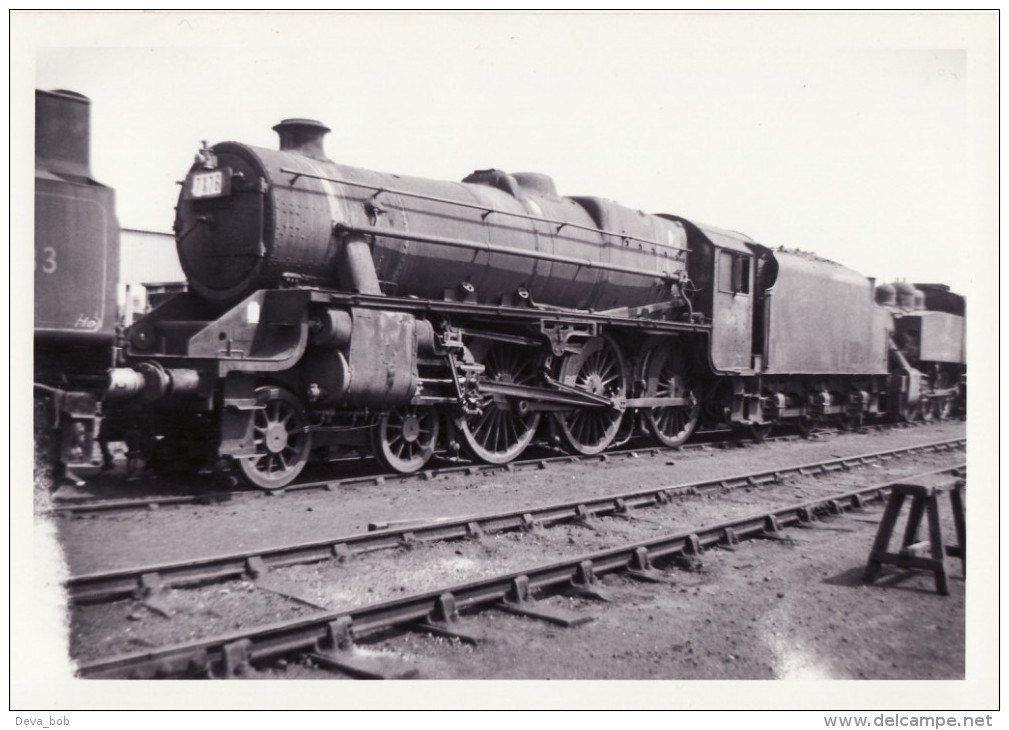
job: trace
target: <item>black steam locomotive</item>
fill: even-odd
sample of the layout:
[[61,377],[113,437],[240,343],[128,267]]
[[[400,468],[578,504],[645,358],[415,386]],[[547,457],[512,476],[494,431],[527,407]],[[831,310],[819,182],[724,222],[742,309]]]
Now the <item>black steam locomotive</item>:
[[965,371],[963,298],[940,286],[881,285],[838,264],[804,253],[770,249],[740,234],[703,226],[673,215],[649,215],[597,197],[560,197],[547,175],[479,170],[458,184],[386,174],[335,164],[325,156],[322,139],[328,129],[313,120],[289,119],[278,125],[279,151],[228,142],[201,149],[183,184],[174,222],[178,253],[190,287],[128,329],[124,366],[111,371],[108,400],[135,404],[144,414],[145,457],[162,463],[233,464],[248,483],[268,490],[289,484],[309,461],[342,448],[369,449],[385,466],[405,473],[421,469],[436,450],[460,451],[486,463],[515,460],[536,438],[587,455],[644,432],[665,446],[682,444],[699,424],[734,427],[761,439],[774,424],[790,423],[802,431],[827,420],[854,427],[868,417],[946,417],[957,407]]
[[90,460],[100,398],[105,388],[108,369],[112,367],[117,318],[116,287],[119,275],[119,229],[115,211],[114,190],[94,180],[90,168],[90,102],[86,97],[71,91],[36,91],[35,161],[34,362],[35,432],[43,467],[56,469],[55,479],[74,478],[70,467]]

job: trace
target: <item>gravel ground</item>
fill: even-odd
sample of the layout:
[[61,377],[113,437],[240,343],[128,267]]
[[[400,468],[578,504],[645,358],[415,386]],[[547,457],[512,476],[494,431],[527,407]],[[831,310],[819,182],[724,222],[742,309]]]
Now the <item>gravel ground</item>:
[[[472,476],[461,474],[397,483],[343,487],[333,492],[294,492],[279,496],[254,497],[223,504],[185,506],[121,514],[73,516],[56,520],[58,534],[70,572],[76,574],[229,553],[256,546],[272,546],[367,531],[368,523],[482,514],[665,485],[674,485],[831,458],[846,457],[889,448],[961,437],[967,432],[963,422],[949,422],[917,428],[832,436],[822,440],[753,445],[748,447],[662,455],[598,463],[554,464],[547,469],[509,473],[503,471]],[[129,496],[158,492],[157,480],[127,482],[118,474],[121,492]],[[110,478],[98,479],[98,489]]]
[[961,679],[964,675],[964,586],[957,568],[952,566],[951,597],[935,594],[930,576],[908,574],[904,580],[884,579],[870,588],[862,585],[860,576],[876,526],[854,518],[837,518],[821,529],[793,530],[795,543],[752,541],[733,551],[710,551],[704,555],[700,572],[676,572],[674,585],[649,585],[614,576],[602,583],[613,591],[614,601],[603,604],[576,599],[553,599],[572,611],[592,614],[594,622],[569,630],[493,612],[472,621],[491,635],[486,646],[470,647],[409,633],[368,648],[399,656],[430,678],[642,679]]
[[[411,672],[430,678],[849,678],[960,678],[964,672],[963,583],[954,579],[950,598],[935,595],[930,576],[902,575],[900,582],[865,588],[860,580],[881,509],[864,514],[838,518],[818,529],[792,530],[793,542],[750,542],[735,551],[709,551],[696,572],[676,572],[674,586],[649,586],[609,577],[615,601],[601,605],[558,596],[547,600],[596,617],[592,623],[570,631],[491,612],[473,620],[494,638],[476,649],[407,633],[366,649],[402,659]],[[527,535],[509,534],[359,558],[346,563],[296,567],[277,572],[304,599],[327,609],[346,608],[646,538],[751,514],[772,504],[790,504],[961,461],[962,453],[930,455],[817,478],[791,479],[780,485],[684,499],[660,509],[635,511],[633,520],[599,520],[593,528],[565,525]],[[238,581],[202,589],[170,591],[163,604],[171,618],[133,601],[75,610],[70,652],[81,659],[143,648],[304,614],[308,607]],[[645,459],[508,475],[507,484],[483,476],[471,489],[519,492],[543,478],[559,484],[612,485],[616,474],[629,481],[667,472],[666,460]],[[780,465],[827,457],[809,453],[828,447],[835,456],[862,453],[884,446],[878,436],[868,449],[859,436],[841,436],[828,443],[782,444],[714,455],[748,463],[727,465],[722,474],[736,474],[769,460]],[[331,504],[332,495],[316,494],[207,508],[199,528],[190,527],[188,536],[203,535],[216,519],[245,507],[255,512],[267,503],[288,509],[294,502],[308,503],[313,514]],[[128,525],[135,521],[174,522],[193,510],[186,508],[100,520],[63,520],[70,525]],[[331,675],[303,664],[282,664],[256,676],[300,678]],[[707,465],[707,477],[722,461],[703,456],[676,462],[676,471]],[[391,485],[377,490],[400,489],[407,504],[414,493],[410,485]],[[441,495],[450,488],[441,480],[423,483]],[[782,449],[791,452],[791,462],[777,460]],[[495,501],[485,511],[516,503]],[[919,436],[918,442],[952,436]]]

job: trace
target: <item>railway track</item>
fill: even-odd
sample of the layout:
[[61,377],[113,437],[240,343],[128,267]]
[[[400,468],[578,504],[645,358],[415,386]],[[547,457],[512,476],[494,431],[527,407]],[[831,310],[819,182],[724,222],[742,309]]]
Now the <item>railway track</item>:
[[[248,488],[187,492],[183,494],[149,495],[133,498],[101,498],[77,497],[56,499],[48,512],[55,515],[68,515],[124,512],[200,504],[224,503],[242,499],[256,499],[298,492],[337,492],[344,487],[361,486],[432,479],[455,474],[477,475],[550,468],[551,465],[600,462],[637,458],[643,455],[658,456],[747,445],[752,442],[733,439],[696,441],[676,447],[660,447],[650,443],[635,447],[618,449],[597,455],[543,455],[518,460],[502,465],[471,463],[455,463],[410,474],[387,472],[360,474],[334,479],[322,479],[297,482],[283,489],[271,491],[261,491]],[[796,434],[777,435],[764,439],[765,443],[797,441],[806,438],[824,438],[841,432],[835,429],[822,429],[806,437]],[[862,427],[860,431],[886,430],[893,428],[911,428],[927,425],[923,423],[880,423]]]
[[[477,641],[458,620],[461,613],[495,609],[564,625],[568,618],[537,608],[534,597],[569,590],[593,593],[600,577],[621,572],[644,580],[663,581],[669,578],[656,567],[678,556],[695,555],[708,548],[758,537],[780,537],[782,529],[793,526],[812,526],[819,517],[861,508],[871,501],[883,501],[894,484],[910,479],[906,476],[896,480],[766,510],[740,518],[524,568],[473,581],[440,587],[403,597],[339,611],[320,610],[308,616],[161,647],[86,662],[78,665],[78,675],[87,678],[159,678],[197,676],[236,676],[254,665],[293,654],[307,656],[318,665],[354,676],[374,676],[353,652],[353,643],[383,630],[417,630],[473,642]],[[930,471],[928,475],[961,473],[958,466]]]
[[70,599],[79,602],[98,602],[139,595],[164,587],[175,587],[222,580],[265,575],[270,569],[329,560],[348,560],[354,555],[400,547],[414,543],[456,539],[515,530],[531,530],[537,527],[604,516],[627,514],[630,510],[666,504],[675,497],[766,485],[793,476],[807,476],[851,469],[910,455],[953,451],[965,445],[966,438],[950,440],[832,459],[728,477],[633,491],[479,516],[465,516],[428,522],[410,521],[399,524],[372,523],[368,532],[276,547],[263,548],[175,563],[146,565],[108,572],[73,576],[65,583]]

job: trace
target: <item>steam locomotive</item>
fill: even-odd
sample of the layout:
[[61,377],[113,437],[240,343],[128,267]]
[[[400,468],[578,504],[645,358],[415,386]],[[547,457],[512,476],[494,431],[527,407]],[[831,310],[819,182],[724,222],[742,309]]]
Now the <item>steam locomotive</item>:
[[479,170],[457,183],[386,174],[337,164],[327,158],[322,140],[329,129],[315,120],[289,119],[278,124],[279,151],[230,142],[201,147],[182,185],[173,229],[189,290],[167,301],[127,330],[122,366],[110,371],[106,399],[143,412],[144,457],[154,462],[231,467],[251,486],[273,490],[290,484],[309,461],[347,449],[370,450],[385,467],[406,473],[421,469],[438,449],[498,465],[516,459],[536,438],[579,454],[596,454],[634,435],[645,434],[666,447],[684,443],[699,425],[731,427],[763,439],[773,424],[791,424],[803,432],[826,420],[850,427],[874,417],[946,417],[959,407],[965,383],[964,299],[940,285],[876,284],[846,267],[803,252],[770,249],[745,236],[666,214],[650,215],[598,197],[561,197],[547,175]]
[[40,468],[55,471],[55,480],[74,479],[72,466],[90,461],[96,422],[109,368],[114,365],[113,351],[117,320],[116,286],[119,274],[119,229],[115,211],[115,191],[93,179],[90,168],[90,100],[72,91],[37,91],[36,95],[34,245],[34,418]]

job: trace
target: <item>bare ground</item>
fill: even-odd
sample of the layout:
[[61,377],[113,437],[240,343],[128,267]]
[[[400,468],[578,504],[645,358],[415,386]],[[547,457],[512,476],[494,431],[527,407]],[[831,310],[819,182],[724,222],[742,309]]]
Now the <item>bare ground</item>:
[[[697,571],[674,570],[672,585],[648,585],[613,576],[603,582],[613,600],[603,603],[558,595],[545,602],[594,617],[591,623],[569,630],[490,611],[472,619],[475,629],[489,638],[476,648],[418,634],[395,635],[365,645],[362,650],[390,657],[425,678],[673,679],[677,678],[954,679],[964,676],[964,587],[958,561],[949,560],[951,596],[938,596],[929,573],[890,572],[868,588],[860,581],[881,510],[877,505],[865,513],[836,518],[815,529],[790,530],[791,541],[755,541],[731,551],[707,551]],[[677,457],[646,457],[628,462],[553,467],[547,471],[474,477],[455,476],[428,482],[357,487],[335,494],[305,494],[102,518],[58,520],[62,540],[74,572],[166,559],[361,531],[369,521],[481,513],[665,483],[674,484],[832,456],[848,456],[900,444],[952,438],[963,431],[962,423],[883,434],[838,436],[827,441],[766,446]],[[642,511],[630,522],[608,520],[593,529],[567,525],[531,535],[504,535],[358,559],[347,565],[297,566],[282,576],[313,604],[334,610],[549,560],[559,554],[576,554],[754,512],[771,497],[768,489],[678,501],[659,512]],[[83,657],[126,651],[262,623],[317,610],[239,581],[194,591],[171,591],[166,616],[132,601],[74,611],[72,655]],[[963,459],[953,453],[817,479],[793,480],[772,491],[778,505],[819,497]],[[333,676],[308,664],[280,662],[254,676],[300,678]],[[946,501],[941,507],[947,541],[954,535]]]

